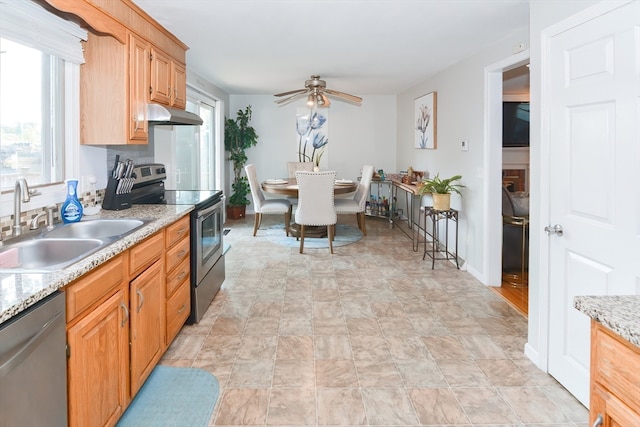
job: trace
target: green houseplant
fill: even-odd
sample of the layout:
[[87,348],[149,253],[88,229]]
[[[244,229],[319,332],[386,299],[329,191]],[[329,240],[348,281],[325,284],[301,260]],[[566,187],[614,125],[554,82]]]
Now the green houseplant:
[[248,158],[246,154],[246,150],[251,147],[256,145],[258,141],[258,136],[255,130],[250,124],[252,113],[250,104],[243,110],[241,109],[237,111],[237,115],[236,119],[226,118],[224,127],[225,135],[224,137],[225,149],[229,154],[229,160],[233,163],[234,179],[231,186],[232,192],[228,202],[227,215],[230,219],[239,219],[245,217],[246,207],[250,202],[247,196],[250,192],[250,188],[247,177],[242,175],[243,170]]
[[463,177],[460,175],[455,175],[449,178],[441,179],[437,173],[433,178],[427,178],[422,181],[421,186],[419,190],[419,194],[431,194],[433,198],[433,208],[437,210],[450,210],[450,195],[454,192],[462,196],[460,189],[465,187],[463,185],[454,183]]

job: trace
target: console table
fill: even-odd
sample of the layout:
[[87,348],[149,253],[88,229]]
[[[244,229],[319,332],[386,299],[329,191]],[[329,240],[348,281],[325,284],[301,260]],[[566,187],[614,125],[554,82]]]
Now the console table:
[[[436,260],[455,260],[456,266],[459,270],[459,265],[457,256],[458,248],[458,211],[454,209],[444,210],[437,210],[429,206],[425,206],[420,208],[423,212],[424,221],[424,229],[418,224],[418,227],[424,230],[424,246],[423,261],[428,255],[432,261],[432,269],[434,269]],[[455,252],[451,252],[449,246],[449,225],[451,221],[455,226]],[[444,240],[440,240],[438,224],[444,221]],[[429,236],[431,239],[431,247],[428,249],[427,242]],[[429,230],[427,219],[431,221],[431,229]]]

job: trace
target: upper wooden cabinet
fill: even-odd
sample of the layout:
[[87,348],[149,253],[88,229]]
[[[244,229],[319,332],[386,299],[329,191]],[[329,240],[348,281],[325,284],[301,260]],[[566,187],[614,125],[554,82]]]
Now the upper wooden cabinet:
[[188,47],[132,2],[128,0],[45,0],[51,5],[62,12],[69,13],[82,19],[82,24],[89,27],[89,35],[85,45],[85,64],[81,65],[80,78],[81,82],[80,97],[81,105],[80,122],[81,130],[80,141],[86,145],[148,144],[147,102],[158,103],[181,109],[186,108],[186,51]]

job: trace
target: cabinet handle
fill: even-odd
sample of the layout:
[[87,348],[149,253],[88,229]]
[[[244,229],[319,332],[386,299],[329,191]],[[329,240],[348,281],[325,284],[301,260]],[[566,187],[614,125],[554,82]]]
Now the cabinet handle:
[[144,297],[142,293],[138,288],[136,291],[136,293],[138,296],[140,301],[138,306],[137,308],[137,312],[141,312],[140,311],[144,303]]
[[184,256],[187,252],[186,250],[183,250],[181,251],[177,254],[178,259],[179,258],[180,258]]
[[183,279],[187,274],[187,272],[186,271],[182,271],[176,278],[177,281],[179,281]]
[[180,308],[179,308],[177,313],[179,314],[183,312],[185,310],[186,306],[185,304],[182,304]]
[[602,425],[603,423],[603,416],[600,414],[599,413],[592,427],[598,427]]
[[180,228],[180,229],[175,232],[180,235],[186,232],[187,230],[187,228],[185,227],[184,227]]
[[133,120],[135,124],[134,131],[137,131],[138,130],[138,126],[139,122],[137,118],[137,115],[134,114],[133,116]]
[[120,305],[123,310],[125,315],[121,323],[121,327],[125,327],[124,326],[127,322],[129,318],[129,312],[127,306],[121,301]]

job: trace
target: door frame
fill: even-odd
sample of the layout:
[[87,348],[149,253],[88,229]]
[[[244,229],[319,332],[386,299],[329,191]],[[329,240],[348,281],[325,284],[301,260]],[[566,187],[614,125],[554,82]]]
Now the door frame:
[[485,183],[483,196],[484,204],[484,251],[485,255],[482,268],[484,273],[481,279],[484,285],[499,287],[502,282],[502,213],[501,209],[502,163],[502,126],[503,72],[529,63],[529,50],[527,49],[484,68],[485,81],[485,134],[486,148],[484,152],[484,179]]

